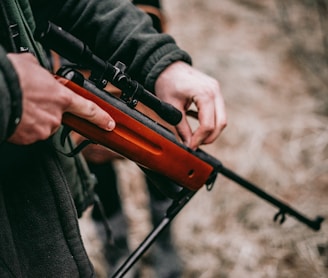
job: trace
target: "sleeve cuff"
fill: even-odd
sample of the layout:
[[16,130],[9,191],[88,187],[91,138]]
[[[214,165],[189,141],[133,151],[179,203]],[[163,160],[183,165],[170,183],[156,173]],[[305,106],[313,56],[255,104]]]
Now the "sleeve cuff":
[[[143,74],[145,77],[144,86],[152,92],[154,91],[155,83],[158,77],[161,73],[166,68],[171,64],[177,61],[182,61],[192,65],[192,60],[188,53],[180,49],[174,44],[168,44],[157,50],[157,54],[152,57],[161,57],[159,60],[149,59],[147,63],[143,69]],[[163,56],[162,53],[167,53]]]
[[5,84],[9,93],[10,99],[8,110],[10,116],[7,125],[7,129],[6,138],[10,137],[14,132],[21,119],[22,113],[22,94],[20,86],[18,77],[14,68],[6,56],[6,52],[0,47],[0,55],[1,59],[0,66],[0,70],[4,78],[6,84]]

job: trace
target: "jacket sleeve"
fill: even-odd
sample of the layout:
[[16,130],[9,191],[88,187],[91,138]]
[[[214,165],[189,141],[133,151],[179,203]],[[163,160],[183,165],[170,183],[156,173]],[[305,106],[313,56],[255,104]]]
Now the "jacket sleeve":
[[[150,17],[135,7],[130,0],[109,0],[105,1],[93,0],[79,0],[49,1],[31,0],[34,13],[37,22],[42,22],[49,19],[81,39],[100,57],[114,64],[117,61],[121,61],[127,65],[128,74],[141,83],[148,89],[153,91],[155,81],[159,74],[170,64],[175,61],[181,60],[191,64],[191,59],[187,53],[179,48],[173,38],[167,34],[160,34],[152,27],[152,23]],[[48,2],[57,2],[56,6],[51,6]]]
[[6,56],[6,51],[0,46],[0,144],[4,141],[12,134],[20,120],[22,108],[21,97],[22,93],[19,84],[18,78],[14,69],[12,65]]

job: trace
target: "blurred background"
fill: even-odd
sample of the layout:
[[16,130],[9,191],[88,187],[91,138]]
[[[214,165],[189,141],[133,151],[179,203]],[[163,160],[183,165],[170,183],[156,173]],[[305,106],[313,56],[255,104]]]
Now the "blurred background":
[[[219,80],[226,103],[228,118],[228,126],[216,142],[202,148],[221,161],[224,165],[311,218],[319,214],[328,219],[328,19],[326,0],[163,0],[162,4],[167,23],[167,32],[173,35],[180,46],[192,55],[194,66]],[[285,278],[317,278],[328,277],[328,220],[324,222],[320,231],[314,232],[304,225],[289,217],[282,226],[271,221],[277,210],[270,205],[224,177],[219,175],[211,192],[203,187],[172,223],[173,240],[183,264],[183,277],[220,278],[250,277]],[[122,160],[116,163],[124,206],[129,228],[129,242],[131,249],[135,248],[151,228],[148,206],[148,197],[143,178],[137,167],[131,162]],[[97,269],[102,263],[101,245],[92,234],[88,218],[81,219],[82,232],[91,256]],[[149,266],[148,273],[145,266],[141,277],[156,277]]]

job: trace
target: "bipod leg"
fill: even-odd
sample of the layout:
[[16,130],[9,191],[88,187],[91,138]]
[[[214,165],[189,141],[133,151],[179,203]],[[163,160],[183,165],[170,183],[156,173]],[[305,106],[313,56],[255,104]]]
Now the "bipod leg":
[[161,221],[148,235],[144,240],[126,260],[120,267],[112,276],[112,278],[118,278],[123,277],[149,248],[154,242],[158,237],[163,230],[168,226],[175,217],[190,200],[197,191],[191,191],[187,189],[183,189],[181,192],[181,196],[178,200],[174,200],[171,206],[167,210],[165,215]]

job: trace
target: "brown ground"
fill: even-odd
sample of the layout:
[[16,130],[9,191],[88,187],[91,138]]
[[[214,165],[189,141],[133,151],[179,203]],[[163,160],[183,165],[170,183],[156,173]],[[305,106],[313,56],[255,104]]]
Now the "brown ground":
[[[328,218],[328,104],[327,53],[323,45],[324,35],[314,0],[275,0],[258,1],[254,0],[164,0],[163,3],[168,22],[169,32],[174,35],[179,45],[191,53],[196,67],[218,79],[226,102],[228,117],[228,126],[222,135],[215,143],[203,148],[217,158],[225,165],[296,208],[311,218],[319,214]],[[314,232],[302,224],[289,217],[283,226],[271,222],[276,209],[220,175],[211,193],[202,188],[173,223],[175,243],[185,264],[185,277],[215,278],[220,277],[316,278],[328,277],[328,222],[324,222],[320,232]],[[129,169],[121,178],[122,194],[125,199],[125,209],[130,220],[131,230],[131,246],[136,246],[150,228],[148,212],[145,205],[147,198],[142,189],[143,183],[140,174],[130,162],[118,162],[118,171]],[[86,235],[86,242],[93,242],[89,251],[92,257],[99,256],[99,250],[92,236]],[[84,218],[81,222],[83,232],[90,223]],[[323,25],[327,23],[324,17]]]

